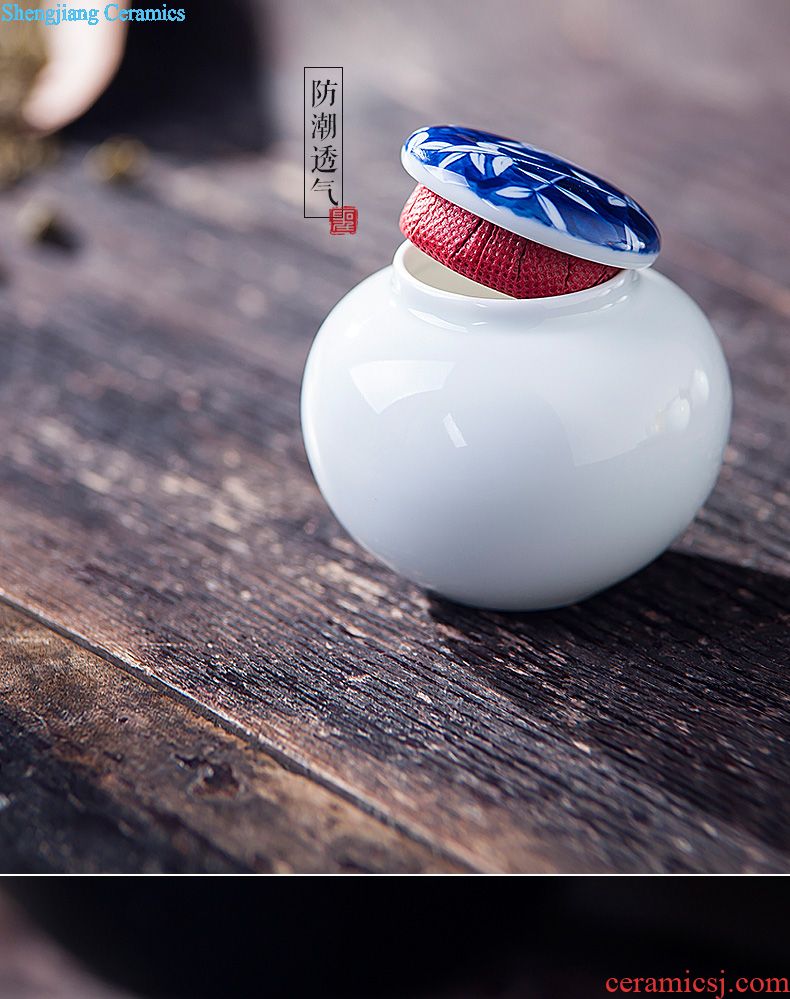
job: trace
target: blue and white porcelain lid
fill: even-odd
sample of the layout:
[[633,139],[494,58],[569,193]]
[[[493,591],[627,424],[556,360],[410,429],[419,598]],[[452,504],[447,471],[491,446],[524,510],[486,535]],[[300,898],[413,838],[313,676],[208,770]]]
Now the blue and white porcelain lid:
[[416,181],[441,197],[502,228],[562,252],[608,266],[623,268],[643,268],[654,262],[660,250],[660,236],[654,221],[634,200],[605,181],[559,157],[522,142],[497,136],[480,130],[456,126],[436,125],[418,129],[405,141],[401,155],[404,168]]

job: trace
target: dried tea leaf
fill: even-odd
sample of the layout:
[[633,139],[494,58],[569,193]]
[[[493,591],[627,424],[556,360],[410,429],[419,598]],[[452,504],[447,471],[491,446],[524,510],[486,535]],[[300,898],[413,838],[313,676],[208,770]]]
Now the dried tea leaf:
[[24,122],[21,110],[38,74],[46,63],[46,50],[40,24],[36,22],[16,22],[0,30],[0,188],[8,187],[26,174],[39,168],[49,160],[52,154],[52,144],[31,131]]
[[143,171],[147,157],[147,149],[143,143],[133,138],[122,136],[117,136],[108,139],[90,150],[86,156],[86,164],[91,173],[103,183],[114,184],[132,183],[140,177]]
[[76,239],[74,234],[62,217],[53,207],[46,202],[38,199],[32,199],[25,204],[18,214],[17,219],[17,225],[20,232],[29,242],[45,244],[66,250],[72,250],[76,245]]

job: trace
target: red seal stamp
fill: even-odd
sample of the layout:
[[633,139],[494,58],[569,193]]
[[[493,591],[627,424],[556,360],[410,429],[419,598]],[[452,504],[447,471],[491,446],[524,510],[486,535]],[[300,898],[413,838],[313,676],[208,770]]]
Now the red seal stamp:
[[329,209],[329,230],[331,235],[351,234],[355,234],[357,230],[358,220],[358,210],[355,206],[345,205]]

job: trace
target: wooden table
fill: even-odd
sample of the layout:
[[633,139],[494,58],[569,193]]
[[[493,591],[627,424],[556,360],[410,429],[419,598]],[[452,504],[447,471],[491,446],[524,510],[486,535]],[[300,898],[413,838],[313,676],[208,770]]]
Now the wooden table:
[[[7,871],[786,871],[790,869],[788,567],[789,190],[790,10],[784,2],[598,3],[456,5],[443,3],[366,6],[364,18],[344,3],[281,5],[274,23],[279,137],[264,156],[190,162],[154,152],[142,181],[126,190],[98,184],[84,168],[82,147],[69,146],[57,167],[2,198],[0,549],[2,703],[0,707],[0,866]],[[301,444],[298,409],[300,373],[312,336],[329,307],[362,276],[387,263],[398,240],[397,215],[411,185],[398,164],[398,141],[425,120],[458,120],[525,137],[580,161],[630,190],[660,222],[666,243],[658,266],[697,298],[712,319],[731,365],[736,398],[732,436],[720,482],[701,515],[671,551],[634,578],[577,607],[533,615],[480,613],[438,601],[374,563],[334,522],[311,479]],[[360,207],[358,235],[330,238],[323,222],[301,219],[301,66],[345,66],[346,200]],[[72,252],[25,242],[13,223],[19,207],[35,196],[53,201],[79,241]]]

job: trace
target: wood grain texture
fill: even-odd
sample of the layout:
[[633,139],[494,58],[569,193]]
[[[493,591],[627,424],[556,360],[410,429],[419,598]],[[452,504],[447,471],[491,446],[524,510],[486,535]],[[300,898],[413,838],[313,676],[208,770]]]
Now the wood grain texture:
[[[487,10],[464,9],[463,28],[447,38],[449,4],[419,5],[421,33],[409,30],[418,9],[377,10],[397,57],[383,68],[371,42],[373,25],[341,4],[320,9],[299,2],[280,12],[283,140],[264,159],[182,166],[156,157],[139,187],[120,193],[95,186],[74,149],[57,169],[0,204],[7,283],[0,300],[3,345],[0,582],[5,598],[165,691],[393,824],[475,869],[549,871],[787,871],[790,867],[787,634],[790,449],[786,433],[790,298],[787,288],[790,144],[777,122],[787,119],[790,77],[784,53],[790,20],[786,6],[766,3],[755,18],[738,5],[668,5],[675,13],[622,3],[535,5],[527,19],[520,5],[502,2]],[[705,510],[671,552],[629,581],[578,607],[537,616],[478,613],[437,602],[377,565],[344,535],[322,503],[306,467],[298,425],[298,381],[311,337],[329,307],[360,277],[387,262],[397,241],[397,216],[410,187],[397,162],[398,142],[425,119],[463,121],[527,138],[576,159],[630,190],[660,221],[666,242],[659,266],[703,304],[723,341],[735,382],[735,417],[725,470]],[[319,222],[301,220],[300,66],[328,61],[346,66],[346,193],[361,209],[359,235],[330,239]],[[81,242],[73,254],[29,247],[13,234],[13,213],[35,191],[62,205]],[[436,62],[436,38],[445,38],[451,57]]]
[[4,871],[44,873],[57,872],[328,872],[332,873],[452,871],[457,868],[304,777],[293,773],[174,700],[7,607],[0,609],[0,866]]

